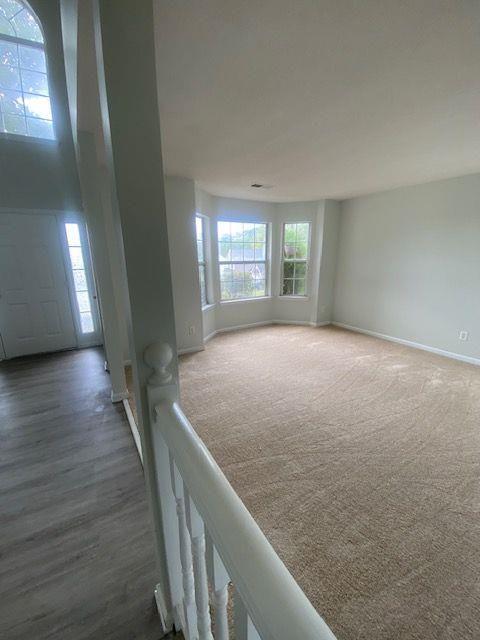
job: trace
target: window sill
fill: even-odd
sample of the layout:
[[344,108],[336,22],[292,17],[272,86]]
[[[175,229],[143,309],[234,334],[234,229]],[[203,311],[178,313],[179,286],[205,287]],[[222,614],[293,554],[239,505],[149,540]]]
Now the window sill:
[[307,302],[311,298],[307,295],[308,296],[292,295],[280,295],[279,294],[278,299],[282,300],[289,300]]
[[247,303],[259,301],[271,300],[273,296],[260,296],[258,297],[247,298],[243,298],[228,300],[224,300],[220,301],[221,306],[222,305],[227,305],[239,303]]
[[202,306],[202,312],[206,312],[211,310],[215,308],[216,307],[216,303],[211,303],[204,306]]
[[2,131],[0,131],[0,140],[8,140],[26,143],[40,144],[44,144],[48,146],[58,146],[58,139],[44,138],[37,137],[33,136],[28,136],[21,134],[10,133]]

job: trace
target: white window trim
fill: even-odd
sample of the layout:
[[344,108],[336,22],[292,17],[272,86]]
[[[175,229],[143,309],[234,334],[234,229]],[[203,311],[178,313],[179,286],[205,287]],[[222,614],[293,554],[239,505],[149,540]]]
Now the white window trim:
[[[195,246],[197,258],[197,262],[199,286],[200,286],[200,265],[203,265],[205,272],[205,291],[206,303],[205,305],[201,299],[201,308],[203,312],[214,306],[212,291],[213,291],[213,285],[211,275],[210,224],[209,216],[196,212],[195,215]],[[203,262],[198,259],[198,254],[196,230],[196,218],[202,219],[203,258]]]
[[[271,291],[270,263],[271,259],[271,225],[268,221],[248,220],[235,218],[218,218],[216,221],[216,228],[215,232],[217,265],[217,273],[219,288],[219,305],[235,303],[242,303],[270,299],[272,298]],[[265,225],[266,229],[265,246],[265,261],[260,261],[253,260],[247,261],[220,261],[218,249],[219,242],[218,237],[218,222],[250,224],[258,224]],[[221,288],[220,265],[231,264],[244,264],[246,263],[251,264],[256,263],[265,265],[265,296],[254,296],[242,298],[236,298],[229,300],[223,300],[221,296]]]
[[[310,298],[309,276],[310,268],[311,250],[312,222],[307,220],[302,220],[300,221],[286,221],[282,222],[281,243],[280,252],[281,250],[280,277],[280,292],[278,297],[282,299],[288,299],[292,300],[305,301]],[[285,226],[288,224],[308,224],[309,226],[307,246],[307,256],[305,260],[287,260],[287,262],[294,262],[305,263],[306,267],[305,274],[305,294],[301,295],[297,294],[283,294],[284,268],[284,264],[285,260],[284,256]]]

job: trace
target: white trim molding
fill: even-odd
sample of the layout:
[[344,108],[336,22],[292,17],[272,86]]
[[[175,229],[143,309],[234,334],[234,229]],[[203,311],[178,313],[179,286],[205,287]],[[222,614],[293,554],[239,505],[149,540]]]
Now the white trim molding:
[[124,399],[123,402],[124,407],[132,434],[142,465],[143,465],[143,456],[142,451],[141,440],[137,425],[128,399]]
[[391,336],[377,332],[338,322],[335,321],[330,324],[355,332],[368,335],[374,337],[429,352],[442,356],[461,361],[478,366],[480,366],[480,358],[477,358],[456,353],[404,339]]

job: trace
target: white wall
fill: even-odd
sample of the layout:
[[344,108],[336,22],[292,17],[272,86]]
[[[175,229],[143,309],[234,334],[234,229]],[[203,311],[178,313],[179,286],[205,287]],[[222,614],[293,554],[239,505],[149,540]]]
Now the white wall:
[[[471,357],[480,357],[480,175],[474,175],[399,189],[344,201],[341,205],[341,213],[334,307],[334,320],[343,323]],[[463,342],[457,338],[460,330],[470,331],[469,341]]]
[[193,181],[185,178],[165,177],[165,189],[170,258],[174,303],[177,343],[178,349],[190,349],[201,348],[203,344],[203,326],[196,245],[195,228],[195,186]]

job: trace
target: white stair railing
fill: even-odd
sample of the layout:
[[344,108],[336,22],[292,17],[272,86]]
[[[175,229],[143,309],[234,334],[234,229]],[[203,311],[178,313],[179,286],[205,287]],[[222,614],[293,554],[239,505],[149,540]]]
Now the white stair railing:
[[222,472],[182,411],[177,401],[177,385],[167,369],[173,357],[169,345],[156,343],[148,347],[145,353],[145,361],[154,371],[150,378],[147,392],[152,424],[155,470],[162,521],[167,569],[166,575],[161,576],[156,592],[159,609],[166,630],[174,623],[176,630],[182,630],[186,640],[229,640],[229,584],[234,588],[233,623],[235,640],[335,640],[335,637],[288,571]]

